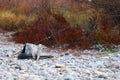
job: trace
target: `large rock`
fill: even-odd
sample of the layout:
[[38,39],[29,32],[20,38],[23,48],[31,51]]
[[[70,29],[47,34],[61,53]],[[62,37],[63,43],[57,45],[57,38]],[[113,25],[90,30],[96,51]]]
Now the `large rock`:
[[26,43],[24,46],[24,47],[20,55],[18,55],[18,59],[26,59],[31,58],[36,59],[37,57],[37,61],[40,57],[41,52],[42,54],[43,49],[48,48],[46,47],[45,46],[41,44],[37,45],[29,43]]

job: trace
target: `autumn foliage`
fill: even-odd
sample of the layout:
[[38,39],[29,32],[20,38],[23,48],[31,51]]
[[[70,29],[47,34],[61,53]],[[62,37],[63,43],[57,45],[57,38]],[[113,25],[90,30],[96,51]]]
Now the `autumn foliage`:
[[96,27],[97,28],[86,35],[82,28],[82,27],[78,26],[80,27],[74,28],[70,27],[70,25],[66,20],[63,15],[55,14],[51,14],[53,15],[49,15],[49,17],[45,22],[40,20],[40,21],[38,20],[30,29],[24,30],[15,34],[13,40],[20,43],[25,43],[29,42],[31,43],[38,44],[40,43],[49,46],[65,46],[65,44],[68,44],[67,47],[79,47],[84,49],[89,48],[93,45],[96,44],[104,44],[108,45],[115,44],[120,44],[120,35],[118,30],[114,29],[113,28],[110,20],[106,18],[102,19]]
[[102,44],[107,44],[108,45],[113,44],[117,44],[115,45],[120,44],[120,36],[119,29],[113,29],[115,28],[111,26],[113,25],[108,21],[110,20],[105,20],[107,21],[102,22],[100,28],[100,32],[98,33],[98,37]]
[[[28,0],[30,1],[22,0],[3,0],[5,1],[0,1],[0,27],[1,29],[12,30],[16,30],[16,32],[13,36],[13,40],[18,43],[31,43],[38,44],[40,43],[48,46],[52,46],[59,47],[59,46],[64,47],[69,47],[74,48],[78,47],[83,49],[90,48],[91,48],[92,45],[101,44],[109,45],[114,44],[119,45],[120,43],[120,27],[119,23],[120,19],[119,17],[115,17],[120,14],[118,12],[116,13],[114,6],[117,7],[117,11],[120,11],[119,6],[119,1],[115,0],[115,2],[113,5],[112,0],[109,0],[112,2],[101,0],[95,1],[97,0],[92,0],[92,4],[86,0],[35,0]],[[112,4],[112,7],[107,7]],[[110,14],[108,13],[114,13],[114,15]],[[3,14],[7,13],[6,14],[6,15]],[[7,25],[6,23],[7,20]]]
[[29,29],[25,30],[22,31],[15,34],[13,40],[14,40],[19,43],[26,43],[28,42],[36,44],[42,43],[43,44],[50,46],[54,45],[55,46],[61,46],[59,45],[64,46],[66,44],[68,44],[67,48],[68,47],[76,47],[81,46],[83,48],[89,48],[90,44],[91,44],[90,40],[94,38],[89,39],[90,36],[92,37],[92,35],[89,36],[88,37],[83,35],[82,30],[79,26],[79,28],[71,28],[69,24],[62,15],[54,14],[52,15],[52,19],[49,20],[51,21],[47,20],[49,21],[44,23],[46,24],[40,23],[40,21],[36,22],[36,24]]

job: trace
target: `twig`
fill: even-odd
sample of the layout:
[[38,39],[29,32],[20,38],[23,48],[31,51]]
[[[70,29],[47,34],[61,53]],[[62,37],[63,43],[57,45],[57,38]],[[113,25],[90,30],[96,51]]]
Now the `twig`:
[[10,57],[14,57],[16,55],[21,53],[21,49],[20,51],[18,51],[12,54]]

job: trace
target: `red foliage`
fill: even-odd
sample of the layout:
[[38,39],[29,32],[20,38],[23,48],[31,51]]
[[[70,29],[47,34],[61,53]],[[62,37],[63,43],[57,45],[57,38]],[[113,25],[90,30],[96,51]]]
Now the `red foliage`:
[[59,31],[65,28],[70,26],[69,25],[65,19],[65,18],[61,16],[63,15],[54,15],[52,16],[56,19],[54,20],[55,19],[46,20],[46,22],[44,21],[40,21],[42,20],[37,21],[35,25],[29,29],[25,30],[22,31],[15,34],[13,40],[15,40],[15,41],[20,43],[24,43],[28,42],[37,44],[40,43],[47,45],[55,44],[55,43],[60,41],[60,36],[59,38],[61,31]]
[[107,20],[107,19],[103,21],[102,22],[100,27],[100,31],[98,35],[99,36],[99,40],[104,44],[110,45],[112,43],[113,44],[117,44],[115,45],[120,44],[120,34],[117,32],[119,31],[115,29],[113,32],[113,28],[110,22],[109,21],[111,20]]
[[88,38],[92,36],[86,37],[81,33],[83,33],[81,28],[78,28],[74,29],[69,26],[69,24],[62,15],[59,15],[53,14],[54,19],[46,20],[48,22],[45,22],[46,24],[41,23],[41,21],[36,22],[36,24],[32,27],[29,29],[19,32],[14,35],[13,40],[19,43],[27,43],[27,42],[36,44],[41,43],[45,45],[51,46],[53,45],[57,45],[57,46],[65,44],[69,44],[69,47],[81,46],[79,47],[84,48],[88,48],[90,46],[90,42],[92,41],[89,41],[93,38],[89,39],[91,38]]
[[25,43],[29,42],[30,43],[39,44],[39,43],[43,44],[47,46],[51,46],[53,45],[57,46],[65,44],[69,44],[69,47],[75,47],[73,48],[77,47],[84,48],[82,49],[90,48],[90,46],[94,45],[94,40],[99,39],[103,44],[107,44],[108,45],[112,43],[115,44],[120,44],[120,35],[112,31],[112,28],[109,22],[105,21],[102,21],[105,23],[101,23],[100,27],[100,31],[96,36],[96,30],[92,32],[87,35],[84,34],[81,28],[82,27],[76,28],[75,29],[70,27],[69,24],[62,15],[52,14],[53,18],[48,19],[45,21],[43,20],[42,22],[41,20],[37,21],[35,25],[29,29],[19,32],[14,35],[13,40],[20,43]]

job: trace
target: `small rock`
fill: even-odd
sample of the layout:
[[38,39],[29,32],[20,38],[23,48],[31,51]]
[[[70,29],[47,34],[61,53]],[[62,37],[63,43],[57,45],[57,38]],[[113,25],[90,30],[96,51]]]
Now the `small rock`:
[[15,69],[22,70],[20,66],[15,66]]
[[107,77],[103,75],[99,75],[98,78],[108,79],[107,78]]
[[64,68],[66,66],[63,64],[58,64],[54,67],[57,68]]
[[51,58],[48,60],[57,60],[57,58]]
[[66,80],[71,80],[73,79],[67,78],[63,79]]
[[69,53],[65,53],[65,55],[69,55]]
[[6,80],[17,80],[17,79],[11,76],[12,77],[7,77]]
[[33,78],[35,79],[31,79],[34,80],[43,80],[39,78]]
[[55,66],[55,68],[63,68],[60,66]]

